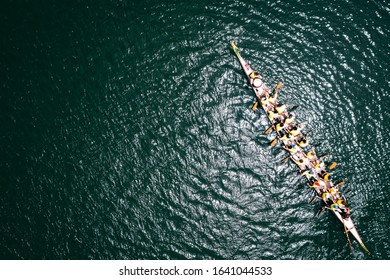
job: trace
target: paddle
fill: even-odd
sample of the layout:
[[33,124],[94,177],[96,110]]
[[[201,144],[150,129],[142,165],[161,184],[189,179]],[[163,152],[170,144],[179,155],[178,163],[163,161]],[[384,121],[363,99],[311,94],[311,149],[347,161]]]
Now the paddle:
[[342,185],[346,183],[344,181],[340,181],[340,182],[336,184],[337,187]]
[[290,157],[290,155],[280,161],[282,162],[283,163],[287,162]]
[[257,109],[258,103],[259,102],[255,102],[252,107],[251,109],[254,111]]
[[278,137],[274,139],[270,144],[272,147],[275,146],[276,142],[277,144],[278,138]]
[[317,214],[317,216],[320,216],[326,208],[326,206],[323,206]]
[[272,129],[274,127],[273,123],[269,128],[266,129],[268,130],[265,130],[264,134],[267,134],[265,135],[269,134],[269,133]]
[[281,83],[280,81],[277,86],[274,88],[277,90],[279,90],[283,85],[282,81]]
[[334,162],[330,165],[329,170],[335,169],[334,168],[337,166],[337,162]]
[[319,194],[315,194],[311,200],[310,199],[309,204],[312,204],[316,198],[321,198],[317,195]]
[[331,154],[327,153],[322,155],[318,158],[321,160],[326,157],[330,155]]

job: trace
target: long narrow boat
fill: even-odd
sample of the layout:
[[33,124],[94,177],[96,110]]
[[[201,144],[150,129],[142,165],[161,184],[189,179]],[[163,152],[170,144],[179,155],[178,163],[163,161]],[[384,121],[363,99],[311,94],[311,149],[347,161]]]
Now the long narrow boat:
[[[263,81],[261,76],[258,72],[253,70],[246,61],[242,58],[236,45],[232,41],[231,46],[238,59],[255,94],[257,101],[253,107],[256,108],[257,104],[261,104],[263,110],[271,124],[271,128],[277,133],[277,140],[281,142],[281,146],[289,152],[289,158],[300,168],[301,172],[307,179],[311,188],[313,188],[317,195],[322,201],[325,207],[335,214],[339,221],[343,224],[348,241],[350,243],[348,233],[351,233],[366,253],[370,254],[369,250],[365,246],[349,214],[349,208],[345,208],[345,197],[343,203],[339,202],[341,197],[337,186],[341,183],[335,185],[325,174],[329,174],[324,168],[324,163],[316,155],[313,147],[306,145],[303,149],[297,142],[297,137],[289,134],[293,131],[289,129],[280,129],[280,123],[287,122],[286,119],[290,116],[285,107],[281,106],[285,118],[283,122],[281,120],[283,115],[278,115],[279,111],[274,109],[278,107],[277,94],[282,84],[280,83],[271,91]],[[297,132],[298,137],[301,137],[299,125],[292,123],[291,118],[287,128],[293,127]],[[317,168],[314,168],[312,162],[315,162]],[[309,151],[311,156],[310,160],[308,159]],[[322,172],[316,172],[319,168]]]

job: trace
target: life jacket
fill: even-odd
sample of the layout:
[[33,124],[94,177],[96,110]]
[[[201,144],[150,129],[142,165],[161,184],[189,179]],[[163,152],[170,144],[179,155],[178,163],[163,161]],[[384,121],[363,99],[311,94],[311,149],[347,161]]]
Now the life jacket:
[[285,141],[289,140],[288,139],[288,138],[287,134],[284,134],[280,139],[280,140]]
[[339,201],[338,199],[336,203],[339,204],[337,205],[344,204],[344,200],[343,199],[339,199]]
[[266,99],[261,99],[260,101],[263,106],[270,104],[269,103],[268,99],[264,98]]
[[258,77],[261,75],[256,71],[254,71],[250,73],[249,77],[252,79],[256,78],[254,77]]
[[293,147],[290,148],[288,148],[288,150],[291,154],[295,154],[297,151],[298,150]]

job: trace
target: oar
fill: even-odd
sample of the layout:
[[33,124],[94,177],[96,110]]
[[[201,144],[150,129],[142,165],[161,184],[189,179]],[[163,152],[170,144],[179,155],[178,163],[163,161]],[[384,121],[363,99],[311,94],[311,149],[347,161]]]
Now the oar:
[[289,112],[291,112],[299,107],[299,105],[296,105],[292,107],[289,109]]
[[334,162],[330,165],[329,170],[335,169],[334,168],[337,166],[337,162]]

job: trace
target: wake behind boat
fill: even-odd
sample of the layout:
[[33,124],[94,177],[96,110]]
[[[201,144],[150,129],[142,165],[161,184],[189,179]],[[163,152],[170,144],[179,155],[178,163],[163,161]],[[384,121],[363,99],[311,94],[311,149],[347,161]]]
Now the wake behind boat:
[[[324,205],[323,209],[327,209],[333,213],[343,225],[349,244],[352,250],[349,233],[351,233],[366,253],[370,254],[369,250],[365,246],[350,216],[350,210],[347,206],[345,197],[341,193],[339,188],[344,182],[342,181],[336,184],[333,183],[330,174],[326,168],[322,157],[318,157],[313,146],[309,144],[309,139],[303,132],[303,128],[304,124],[297,124],[295,120],[295,114],[288,112],[288,106],[278,102],[278,92],[282,86],[281,82],[271,91],[264,82],[259,72],[253,70],[246,61],[242,58],[236,45],[231,42],[231,46],[237,57],[244,71],[255,94],[257,100],[251,109],[256,110],[259,104],[260,104],[271,125],[265,132],[267,134],[271,131],[275,132],[277,136],[271,144],[273,147],[277,142],[281,142],[281,147],[287,151],[288,155],[283,161],[292,160],[299,168],[302,176],[305,176],[308,182],[308,186],[315,191],[315,196],[312,201],[316,198],[320,199]],[[334,163],[329,168],[330,171],[337,165]]]

